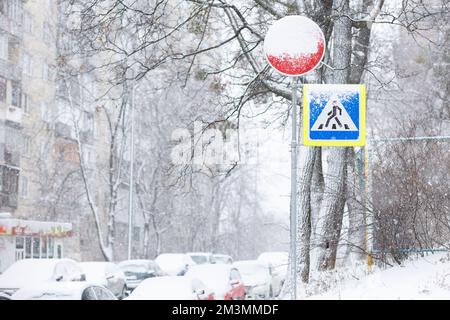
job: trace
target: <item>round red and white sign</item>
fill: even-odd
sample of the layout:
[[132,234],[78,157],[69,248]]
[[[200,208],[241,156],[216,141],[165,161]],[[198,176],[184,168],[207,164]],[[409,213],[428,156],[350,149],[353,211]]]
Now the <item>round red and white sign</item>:
[[269,28],[264,41],[264,51],[269,64],[279,72],[288,76],[298,76],[303,75],[311,71],[318,66],[324,56],[325,48],[325,38],[323,33],[319,26],[312,20],[303,16],[293,15],[284,17],[276,22]]

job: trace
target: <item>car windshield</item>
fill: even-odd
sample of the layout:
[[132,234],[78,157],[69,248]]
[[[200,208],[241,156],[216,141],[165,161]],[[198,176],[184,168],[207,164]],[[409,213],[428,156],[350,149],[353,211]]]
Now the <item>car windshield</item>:
[[142,264],[128,264],[130,265],[121,266],[121,269],[126,273],[124,274],[131,273],[146,273],[148,270],[147,266],[146,266]]
[[191,259],[197,264],[204,264],[208,263],[208,257],[204,255],[190,255]]
[[219,263],[226,264],[230,262],[230,258],[226,256],[214,256],[213,259],[215,263]]

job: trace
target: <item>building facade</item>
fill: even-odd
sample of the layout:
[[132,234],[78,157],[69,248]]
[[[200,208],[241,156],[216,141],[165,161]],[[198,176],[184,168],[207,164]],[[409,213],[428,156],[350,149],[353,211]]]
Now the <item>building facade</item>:
[[[7,213],[11,219],[61,223],[71,223],[70,232],[66,232],[63,238],[65,256],[80,260],[100,260],[104,258],[98,244],[98,235],[95,229],[95,221],[86,199],[86,192],[80,172],[80,161],[85,165],[92,180],[90,185],[99,214],[103,230],[107,227],[108,198],[108,186],[102,182],[101,169],[106,168],[109,160],[108,121],[99,105],[91,103],[88,107],[80,102],[80,92],[87,89],[93,95],[96,90],[96,78],[90,73],[69,81],[61,76],[60,46],[63,35],[60,26],[65,17],[61,14],[58,0],[0,0],[0,213]],[[126,207],[117,208],[117,230],[120,234],[116,241],[117,253],[116,258],[120,260],[126,258],[127,228]],[[30,243],[31,249],[40,247],[48,250],[48,239],[34,231],[35,236]],[[135,248],[139,245],[139,228],[135,230]],[[127,186],[122,186],[122,198],[126,198]],[[75,130],[74,118],[79,126]],[[82,145],[82,160],[79,150]]]

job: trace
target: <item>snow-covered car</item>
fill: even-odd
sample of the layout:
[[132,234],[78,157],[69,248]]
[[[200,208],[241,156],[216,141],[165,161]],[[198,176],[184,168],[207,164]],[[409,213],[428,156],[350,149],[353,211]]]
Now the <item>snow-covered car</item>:
[[199,252],[191,252],[186,254],[197,264],[209,264],[213,263],[213,256],[211,253]]
[[272,279],[272,288],[274,296],[278,296],[280,293],[286,278],[289,258],[288,252],[265,252],[260,254],[257,260],[269,266],[271,271]]
[[154,260],[166,274],[170,276],[181,276],[185,274],[189,267],[197,264],[192,260],[190,256],[186,254],[172,253],[164,253],[166,254],[161,254]]
[[121,298],[125,297],[126,291],[126,284],[125,275],[121,269],[115,264],[111,262],[83,262],[79,264],[86,276],[86,281],[93,283],[103,286],[109,289],[116,297]]
[[200,279],[207,287],[211,289],[214,295],[217,300],[243,300],[246,294],[244,284],[241,279],[241,276],[238,270],[229,264],[205,264],[201,265],[192,266],[186,273],[185,277],[193,279]]
[[119,268],[124,272],[126,280],[126,285],[128,290],[132,290],[136,288],[142,281],[148,278],[165,276],[165,274],[156,262],[152,260],[146,260],[137,259],[133,260],[127,260],[123,261],[118,264]]
[[212,259],[213,263],[231,264],[233,263],[233,259],[231,256],[222,254],[213,254]]
[[165,277],[149,278],[143,281],[125,300],[214,300],[214,296],[209,288],[207,288],[203,282],[197,279],[194,279],[181,276],[163,276]]
[[8,295],[1,293],[0,294],[0,301],[3,300],[11,300],[11,297]]
[[262,298],[267,299],[272,296],[271,274],[268,266],[256,260],[247,260],[243,261],[238,261],[233,264],[234,267],[240,271],[247,295],[247,299],[255,299]]
[[24,259],[16,262],[9,267],[4,273],[0,275],[0,294],[11,296],[22,287],[32,285],[44,285],[45,283],[52,282],[81,281],[85,278],[83,271],[75,261],[70,259]]
[[14,294],[11,296],[11,300],[118,300],[111,291],[104,287],[84,281],[79,282],[60,282],[48,283],[30,286],[26,286],[20,289]]

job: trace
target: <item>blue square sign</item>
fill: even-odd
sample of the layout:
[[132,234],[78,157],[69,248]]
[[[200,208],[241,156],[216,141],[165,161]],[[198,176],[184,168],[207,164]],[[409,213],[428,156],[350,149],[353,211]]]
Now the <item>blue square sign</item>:
[[309,146],[365,146],[365,85],[335,85],[309,84],[303,86],[303,144]]

